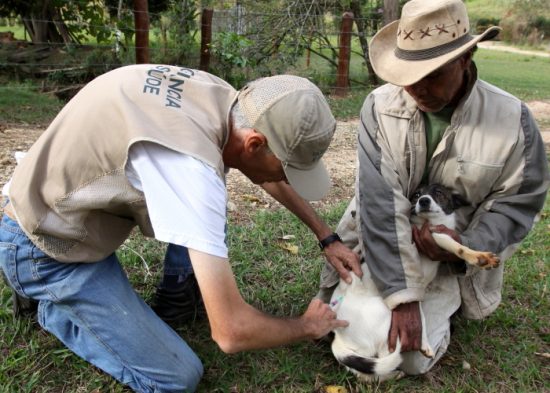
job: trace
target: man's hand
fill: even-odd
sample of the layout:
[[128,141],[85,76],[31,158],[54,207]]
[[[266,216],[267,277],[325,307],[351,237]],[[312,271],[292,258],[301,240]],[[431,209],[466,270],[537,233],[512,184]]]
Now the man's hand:
[[422,326],[419,306],[419,302],[413,302],[409,303],[403,303],[394,308],[392,312],[392,320],[388,340],[388,345],[390,352],[394,352],[397,344],[397,338],[399,337],[401,344],[401,352],[416,351],[421,349],[422,339]]
[[328,304],[324,303],[319,299],[313,299],[310,303],[305,313],[300,318],[300,320],[304,325],[305,330],[312,339],[318,339],[324,336],[333,330],[340,327],[345,327],[350,324],[346,321],[336,319],[336,313],[332,310]]
[[413,225],[412,228],[412,238],[419,252],[434,261],[462,261],[457,256],[439,247],[433,238],[432,232],[435,232],[447,234],[459,243],[461,243],[461,239],[457,232],[454,231],[443,225],[432,226],[431,227],[427,221],[420,229]]
[[324,248],[325,255],[330,264],[332,265],[339,274],[341,278],[345,280],[349,284],[352,280],[348,270],[353,271],[358,277],[362,277],[363,274],[361,269],[359,256],[341,242],[335,241]]

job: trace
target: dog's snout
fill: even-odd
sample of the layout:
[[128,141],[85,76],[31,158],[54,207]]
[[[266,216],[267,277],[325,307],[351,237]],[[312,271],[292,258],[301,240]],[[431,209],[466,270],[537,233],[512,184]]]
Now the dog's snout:
[[429,197],[421,197],[418,201],[420,207],[425,207],[423,208],[429,207],[431,202]]

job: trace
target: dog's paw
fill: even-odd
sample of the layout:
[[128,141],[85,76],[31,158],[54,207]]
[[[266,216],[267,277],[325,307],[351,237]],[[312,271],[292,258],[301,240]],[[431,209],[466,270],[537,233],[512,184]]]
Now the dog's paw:
[[476,254],[476,260],[475,265],[483,269],[489,269],[498,267],[500,263],[500,260],[496,254],[489,252],[479,252],[477,253]]

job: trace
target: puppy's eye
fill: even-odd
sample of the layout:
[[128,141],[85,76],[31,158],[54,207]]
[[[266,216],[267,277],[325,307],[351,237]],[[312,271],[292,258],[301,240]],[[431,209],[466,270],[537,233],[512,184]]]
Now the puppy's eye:
[[413,199],[418,199],[421,195],[421,193],[419,192],[415,192],[413,195]]

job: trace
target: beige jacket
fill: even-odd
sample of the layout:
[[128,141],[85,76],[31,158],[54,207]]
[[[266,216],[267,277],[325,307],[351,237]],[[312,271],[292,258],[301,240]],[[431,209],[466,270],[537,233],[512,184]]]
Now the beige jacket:
[[[358,153],[359,164],[356,195],[337,229],[348,245],[360,250],[388,306],[392,308],[401,303],[422,300],[425,290],[423,286],[418,252],[412,240],[409,218],[410,205],[409,198],[421,182],[425,166],[429,166],[429,183],[440,183],[459,192],[472,205],[457,210],[457,231],[461,234],[462,242],[472,248],[496,252],[504,262],[509,258],[532,227],[538,213],[542,209],[549,184],[548,165],[541,136],[527,107],[512,95],[475,78],[475,65],[470,89],[453,114],[451,121],[430,162],[426,163],[426,146],[423,116],[410,96],[402,88],[387,84],[377,89],[368,96],[362,108],[359,130]],[[496,270],[485,271],[449,263],[445,265],[448,273],[459,274],[463,314],[469,318],[481,319],[496,309],[501,299],[503,264]],[[336,283],[337,277],[325,270],[321,285],[327,287]]]
[[11,206],[20,225],[32,241],[47,254],[61,262],[88,262],[101,260],[116,250],[127,237],[134,226],[138,225],[146,237],[154,235],[148,216],[143,193],[132,187],[124,173],[129,150],[132,144],[141,141],[156,143],[197,158],[214,168],[220,177],[224,179],[222,151],[228,136],[228,115],[237,93],[229,84],[214,76],[201,71],[162,65],[134,65],[120,68],[98,77],[81,90],[63,109],[50,126],[31,148],[14,173],[9,195]]

